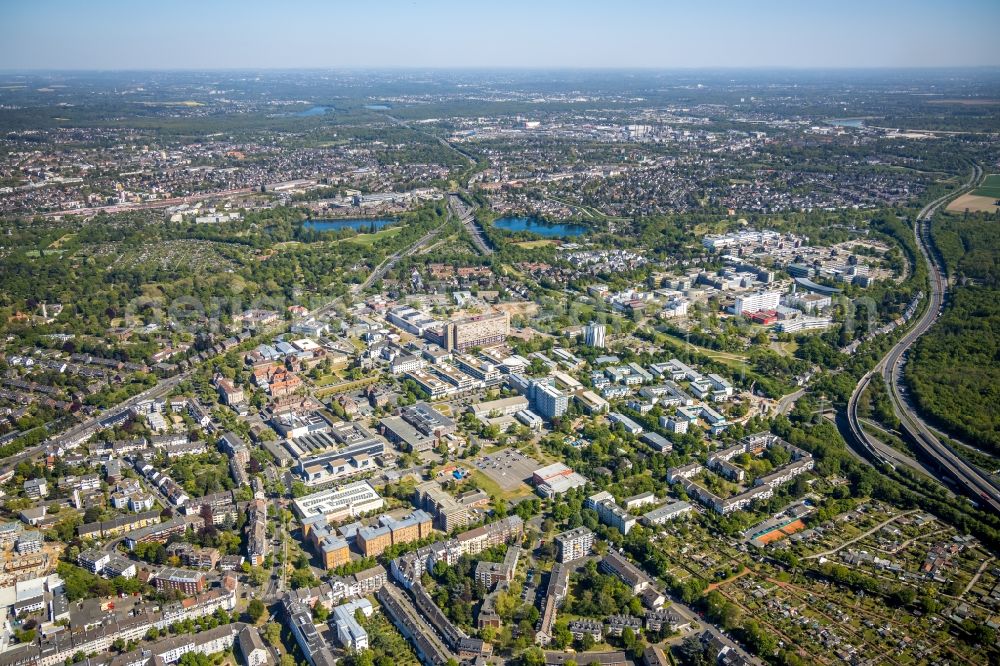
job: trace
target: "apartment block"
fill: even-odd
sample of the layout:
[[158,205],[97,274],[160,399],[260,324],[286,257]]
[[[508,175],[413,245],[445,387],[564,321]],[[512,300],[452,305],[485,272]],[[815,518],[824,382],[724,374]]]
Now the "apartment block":
[[441,340],[431,340],[449,351],[456,350],[460,352],[464,352],[475,347],[484,347],[503,343],[509,334],[510,329],[509,316],[508,312],[498,312],[454,320],[445,324],[440,335]]
[[637,519],[629,514],[627,510],[617,504],[613,496],[606,490],[589,497],[583,505],[597,512],[601,522],[617,529],[623,534],[627,534],[637,524]]
[[205,577],[204,573],[183,569],[169,567],[161,570],[155,575],[154,584],[158,590],[178,590],[187,595],[193,595],[203,592],[205,587]]
[[594,545],[595,535],[591,530],[585,527],[579,527],[559,534],[554,538],[558,549],[557,561],[561,563],[567,563],[589,555]]
[[449,494],[435,481],[428,481],[417,486],[415,493],[415,504],[423,510],[435,516],[435,525],[443,531],[448,532],[468,524],[471,519],[471,513],[469,507],[459,502]]
[[488,590],[502,582],[512,582],[520,555],[521,549],[516,546],[509,546],[502,563],[488,562],[482,561],[477,563],[474,575],[476,582],[481,584]]

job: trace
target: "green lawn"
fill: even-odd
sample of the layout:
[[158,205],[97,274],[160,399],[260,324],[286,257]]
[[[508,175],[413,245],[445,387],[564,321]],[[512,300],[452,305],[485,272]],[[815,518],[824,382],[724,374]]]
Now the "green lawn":
[[343,381],[343,377],[338,373],[330,373],[320,377],[314,381],[314,387],[319,388]]
[[668,332],[656,331],[657,339],[661,342],[669,340],[676,346],[682,346],[709,357],[732,368],[741,368],[745,366],[748,356],[727,351],[714,350],[691,343],[687,342],[684,338]]
[[798,348],[799,344],[796,340],[792,340],[785,342],[778,342],[772,343],[772,349],[785,356],[794,356],[794,354]]
[[394,236],[402,231],[402,227],[397,226],[385,229],[374,233],[360,234],[347,239],[341,242],[371,247],[377,242],[385,240]]
[[557,245],[556,241],[548,239],[549,240],[542,240],[522,241],[513,244],[525,249],[535,249],[553,245]]
[[330,384],[323,387],[315,389],[314,394],[317,399],[325,397],[329,395],[340,393],[344,393],[368,386],[378,381],[378,376],[370,376],[354,381],[346,381],[334,384]]
[[982,184],[971,193],[974,195],[996,198],[1000,198],[1000,174],[992,174],[986,176]]

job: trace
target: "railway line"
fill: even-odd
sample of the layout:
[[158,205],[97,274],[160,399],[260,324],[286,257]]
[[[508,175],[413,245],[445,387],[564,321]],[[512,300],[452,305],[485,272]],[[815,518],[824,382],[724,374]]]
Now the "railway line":
[[178,205],[213,199],[222,199],[228,197],[249,194],[257,190],[254,188],[246,187],[194,194],[138,203],[124,203],[101,206],[60,210],[45,212],[43,216],[49,218],[76,215],[82,215],[89,216],[101,213],[112,214],[116,213],[165,208]]

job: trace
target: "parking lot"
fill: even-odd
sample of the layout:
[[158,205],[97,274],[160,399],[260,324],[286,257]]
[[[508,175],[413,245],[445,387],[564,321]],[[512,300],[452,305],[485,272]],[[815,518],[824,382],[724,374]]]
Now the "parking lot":
[[537,461],[513,449],[507,448],[488,455],[481,456],[475,460],[476,468],[483,472],[497,483],[506,491],[514,490],[523,482],[529,481],[533,472],[541,466]]

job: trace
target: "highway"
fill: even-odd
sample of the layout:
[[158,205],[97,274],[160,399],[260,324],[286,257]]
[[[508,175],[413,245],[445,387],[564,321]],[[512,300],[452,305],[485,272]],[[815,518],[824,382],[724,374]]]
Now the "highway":
[[847,420],[851,435],[870,457],[880,464],[894,464],[898,459],[890,447],[867,434],[862,428],[857,412],[858,400],[876,373],[880,374],[888,387],[895,412],[901,423],[901,429],[920,451],[941,471],[950,477],[978,503],[1000,514],[1000,489],[980,470],[968,464],[933,433],[915,412],[905,395],[905,389],[902,385],[902,370],[908,351],[916,340],[936,322],[942,311],[947,284],[939,258],[931,249],[930,223],[937,210],[949,200],[977,186],[983,178],[982,170],[977,164],[965,186],[954,192],[938,198],[926,205],[917,216],[914,229],[922,257],[927,264],[931,280],[931,287],[928,307],[907,333],[858,384],[848,403]]
[[447,140],[443,138],[421,129],[415,128],[407,122],[387,114],[381,114],[394,124],[424,135],[440,144],[441,146],[450,150],[458,154],[469,162],[471,166],[475,166],[478,158],[464,150],[457,147]]
[[[901,465],[922,471],[932,478],[936,478],[938,473],[929,462],[924,462],[890,446],[884,446],[883,453],[891,458],[890,462],[897,466]],[[893,432],[885,428],[871,419],[863,418],[861,420],[862,425],[872,429],[880,431],[888,435],[898,437],[899,433]],[[954,495],[950,487],[946,489],[950,495]]]
[[429,232],[408,247],[393,254],[388,257],[375,268],[370,276],[360,285],[356,285],[352,288],[352,292],[356,294],[361,292],[370,287],[376,282],[381,279],[393,268],[400,258],[414,254],[418,250],[423,247],[439,234],[441,230],[447,223],[449,218],[446,218],[445,222]]
[[[474,216],[475,207],[468,207],[456,194],[448,194],[449,209],[461,222],[466,229],[478,251],[485,256],[493,254],[493,249],[484,235],[480,226]],[[418,132],[436,141],[442,146],[455,152],[470,162],[474,166],[478,160],[474,156],[454,145],[446,139],[422,130],[414,128],[409,124],[388,114],[384,114],[386,118],[396,125]]]
[[[406,248],[400,250],[387,257],[375,267],[364,283],[352,285],[350,289],[351,297],[356,297],[386,275],[402,257],[410,256],[426,245],[437,236],[450,219],[450,216],[440,225],[423,236]],[[321,318],[333,312],[338,304],[342,302],[342,297],[337,297],[312,311],[310,315],[317,318]]]
[[493,251],[484,235],[480,226],[476,220],[474,214],[474,208],[467,206],[457,195],[449,194],[449,208],[454,215],[459,219],[472,239],[473,243],[477,249],[482,255],[487,256],[491,255]]

